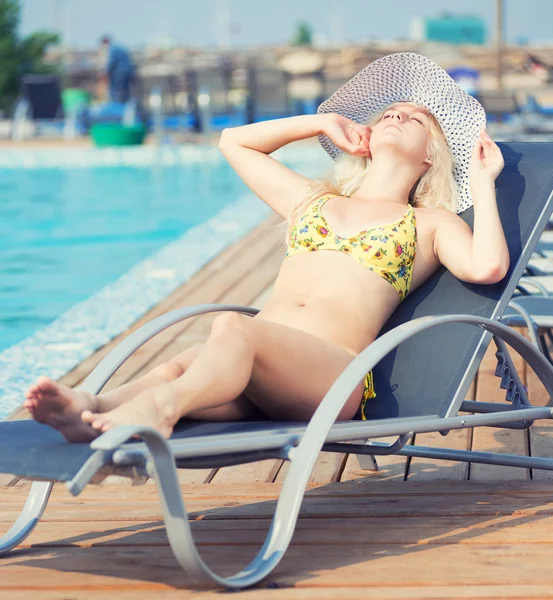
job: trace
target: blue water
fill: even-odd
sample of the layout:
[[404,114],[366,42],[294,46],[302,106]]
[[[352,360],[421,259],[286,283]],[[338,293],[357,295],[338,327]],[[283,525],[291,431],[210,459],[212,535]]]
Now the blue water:
[[225,205],[248,191],[226,162],[171,166],[72,168],[0,169],[0,351],[29,336],[77,303],[87,298],[156,250],[217,213]]

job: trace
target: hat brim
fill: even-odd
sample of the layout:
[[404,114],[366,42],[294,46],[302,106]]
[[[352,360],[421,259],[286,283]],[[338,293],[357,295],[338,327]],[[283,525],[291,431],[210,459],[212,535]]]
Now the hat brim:
[[[425,108],[436,118],[442,129],[455,160],[453,175],[458,186],[457,214],[472,206],[468,170],[473,147],[486,123],[486,114],[481,104],[461,88],[444,69],[427,57],[416,53],[405,52],[385,56],[371,63],[340,88],[327,100],[319,106],[318,113],[338,113],[360,124],[365,124],[392,103],[401,102],[413,102]],[[327,136],[321,135],[318,141],[333,159],[337,159],[342,153]]]

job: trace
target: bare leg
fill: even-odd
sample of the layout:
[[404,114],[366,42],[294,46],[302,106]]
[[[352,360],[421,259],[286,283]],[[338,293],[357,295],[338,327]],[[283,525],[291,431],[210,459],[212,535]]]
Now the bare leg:
[[[46,377],[39,377],[37,383],[28,389],[24,405],[36,421],[50,425],[59,430],[68,441],[79,442],[91,441],[100,434],[80,418],[84,412],[102,413],[112,410],[134,398],[142,392],[167,383],[181,376],[200,353],[201,345],[196,345],[175,356],[171,361],[159,365],[146,375],[109,392],[97,396],[65,386]],[[248,411],[248,401],[244,398],[240,398],[222,409],[204,410],[188,416],[192,419],[211,420],[231,420],[244,418]]]
[[[107,413],[84,413],[83,420],[99,431],[106,431],[117,424],[131,424],[152,426],[168,438],[176,422],[200,411],[224,406],[233,401],[244,392],[252,403],[274,418],[297,420],[309,419],[334,380],[353,358],[346,350],[314,336],[286,326],[227,313],[216,318],[209,338],[196,359],[183,376],[141,394],[131,401]],[[361,397],[362,387],[360,383],[341,414],[341,418],[350,419],[357,409]]]
[[98,396],[98,410],[95,410],[92,406],[88,409],[95,412],[107,412],[126,402],[131,400],[145,390],[161,385],[163,385],[181,376],[188,368],[199,354],[201,349],[201,344],[197,344],[180,353],[170,360],[157,366],[144,376]]
[[[129,402],[108,413],[94,413],[87,411],[82,414],[83,421],[99,431],[106,431],[117,424],[128,422],[135,424],[147,424],[159,430],[165,437],[169,437],[175,424],[181,417],[211,409],[216,409],[234,401],[241,395],[250,379],[254,355],[253,348],[250,342],[242,338],[234,339],[228,336],[224,325],[220,327],[221,317],[216,317],[210,337],[202,347],[199,354],[182,377],[167,384],[145,392]],[[243,414],[242,418],[256,412],[250,404],[251,409]]]
[[181,376],[200,352],[201,345],[195,345],[180,353],[170,361],[157,366],[144,376],[136,380],[123,385],[111,391],[96,396],[86,392],[73,389],[45,377],[39,377],[37,383],[30,387],[27,392],[24,407],[31,411],[36,410],[38,404],[43,400],[43,396],[60,396],[69,403],[73,403],[82,410],[88,409],[97,412],[106,412],[115,408],[121,404],[130,400],[145,390],[168,382]]

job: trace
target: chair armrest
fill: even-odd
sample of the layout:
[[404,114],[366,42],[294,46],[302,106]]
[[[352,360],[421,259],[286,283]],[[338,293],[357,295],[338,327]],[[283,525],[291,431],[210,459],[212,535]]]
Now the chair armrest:
[[540,294],[547,297],[551,296],[550,292],[547,289],[541,282],[537,281],[532,277],[522,277],[519,281],[517,288],[522,287],[524,292],[526,292],[525,296],[530,294],[525,290],[524,286],[532,286],[537,289]]
[[436,326],[453,323],[463,323],[481,328],[509,344],[529,365],[534,371],[548,392],[553,398],[553,369],[549,361],[535,346],[519,333],[498,321],[474,315],[439,315],[419,318],[401,325],[388,332],[376,340],[356,357],[338,377],[319,405],[308,425],[297,449],[304,448],[303,456],[312,455],[314,461],[339,413],[357,386],[364,378],[367,372],[371,371],[379,361],[401,344],[415,335]]

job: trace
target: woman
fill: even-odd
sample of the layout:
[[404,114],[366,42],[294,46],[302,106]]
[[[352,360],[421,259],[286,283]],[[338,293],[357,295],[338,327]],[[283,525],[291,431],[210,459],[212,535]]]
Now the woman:
[[[318,114],[259,123],[223,131],[220,146],[223,153],[245,183],[278,214],[289,221],[288,250],[270,299],[254,319],[227,312],[216,317],[206,343],[186,350],[138,380],[96,397],[64,387],[43,377],[28,392],[25,404],[35,419],[57,428],[70,441],[87,441],[118,424],[150,425],[169,438],[177,419],[241,420],[261,413],[274,419],[308,420],[338,375],[376,336],[396,307],[408,293],[418,287],[442,264],[462,281],[491,284],[504,278],[510,262],[496,204],[494,182],[504,165],[500,150],[482,128],[485,119],[482,107],[462,90],[433,61],[414,53],[399,53],[373,62],[321,106]],[[334,183],[314,182],[279,163],[270,154],[287,143],[320,135],[322,144],[334,156],[344,153],[337,166]],[[352,419],[376,393],[369,373],[344,405],[339,419]],[[475,207],[474,234],[456,213],[473,203]]]

